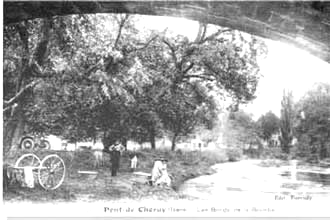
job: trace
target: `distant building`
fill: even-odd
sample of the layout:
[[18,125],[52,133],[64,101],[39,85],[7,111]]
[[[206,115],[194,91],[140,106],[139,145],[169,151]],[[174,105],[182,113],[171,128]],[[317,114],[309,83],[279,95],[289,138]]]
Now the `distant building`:
[[274,134],[273,134],[270,139],[269,144],[270,146],[268,147],[280,147],[280,134],[279,132]]

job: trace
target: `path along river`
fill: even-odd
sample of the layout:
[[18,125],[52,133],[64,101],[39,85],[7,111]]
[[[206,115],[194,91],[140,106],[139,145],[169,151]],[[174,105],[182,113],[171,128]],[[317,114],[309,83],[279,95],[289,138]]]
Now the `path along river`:
[[[322,168],[306,165],[299,163],[295,166],[289,162],[273,160],[243,160],[238,162],[218,164],[213,167],[216,171],[213,175],[202,176],[188,181],[179,189],[179,193],[183,195],[182,199],[165,201],[158,201],[152,198],[141,201],[137,200],[128,199],[108,201],[93,201],[93,207],[89,202],[85,204],[81,200],[68,208],[70,212],[78,214],[80,216],[101,216],[108,215],[120,217],[127,216],[170,216],[179,217],[218,216],[263,217],[268,216],[281,217],[285,216],[298,217],[304,217],[308,216],[319,217],[326,217],[330,216],[329,202],[330,202],[330,175],[329,168]],[[57,216],[62,214],[57,210],[62,210],[58,205],[56,209],[45,209],[38,206],[27,206],[23,203],[18,209],[16,202],[12,204],[6,204],[6,212],[17,214],[17,209],[22,213],[38,213],[43,216]],[[121,210],[121,207],[128,208],[132,208],[136,211],[123,213],[120,211],[108,213],[102,212],[105,205],[110,209]],[[182,211],[172,211],[172,209],[178,210]],[[91,200],[88,196],[87,200]],[[67,203],[63,206],[67,207]],[[21,212],[24,208],[25,212]]]
[[322,197],[330,200],[330,169],[307,165],[302,164],[298,162],[296,165],[294,161],[266,160],[244,160],[236,162],[219,164],[212,167],[216,172],[215,174],[199,177],[185,182],[180,189],[180,193],[191,196],[200,200],[219,200],[225,198],[236,196],[241,197],[247,195],[249,199],[260,196],[277,196],[278,198],[282,195],[293,195],[307,198],[308,194],[311,197]]

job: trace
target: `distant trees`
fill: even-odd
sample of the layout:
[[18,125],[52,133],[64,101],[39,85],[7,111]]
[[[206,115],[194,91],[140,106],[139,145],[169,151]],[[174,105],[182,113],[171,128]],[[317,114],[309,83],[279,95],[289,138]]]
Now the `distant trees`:
[[289,153],[292,146],[293,134],[293,123],[295,114],[294,111],[294,104],[293,99],[292,92],[287,92],[287,94],[284,90],[281,103],[281,107],[280,126],[280,137],[279,137],[282,150],[285,153]]
[[329,157],[330,147],[330,85],[325,83],[318,83],[309,91],[296,103],[293,102],[292,92],[284,93],[282,102],[282,106],[280,124],[280,130],[281,134],[280,136],[281,146],[284,153],[290,153],[290,149],[293,145],[293,139],[296,138],[298,142],[294,144],[299,154],[303,156],[311,156],[311,154],[317,155],[321,159]]
[[260,130],[260,135],[263,140],[267,141],[269,145],[271,145],[270,140],[271,142],[271,139],[274,134],[278,134],[280,129],[280,119],[272,112],[270,111],[263,115],[257,120],[257,124]]
[[251,115],[248,114],[243,111],[236,111],[238,112],[233,112],[229,113],[224,130],[225,141],[228,147],[242,148],[246,148],[247,149],[251,147],[259,146],[260,145],[259,138],[260,132],[256,123],[252,118]]
[[307,145],[307,154],[312,153],[317,153],[321,159],[329,157],[330,151],[330,84],[321,83],[317,85],[316,84],[315,88],[306,93],[304,97],[300,99],[296,106],[297,112],[297,119],[295,130],[298,140],[298,147],[303,148]]

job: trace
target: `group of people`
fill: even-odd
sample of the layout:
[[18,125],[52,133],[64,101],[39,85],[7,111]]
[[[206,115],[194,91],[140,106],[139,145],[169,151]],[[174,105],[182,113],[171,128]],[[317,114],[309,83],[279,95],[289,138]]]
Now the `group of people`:
[[[170,186],[171,182],[171,179],[167,171],[167,159],[166,159],[162,157],[161,158],[157,158],[154,162],[154,163],[151,174],[151,184],[154,185],[165,185]],[[116,141],[115,144],[111,145],[107,150],[104,150],[108,153],[110,153],[111,165],[111,176],[116,176],[119,169],[121,155],[125,148],[124,147],[120,142],[121,141]],[[131,159],[131,170],[133,171],[136,169],[137,165],[137,155],[134,155]]]

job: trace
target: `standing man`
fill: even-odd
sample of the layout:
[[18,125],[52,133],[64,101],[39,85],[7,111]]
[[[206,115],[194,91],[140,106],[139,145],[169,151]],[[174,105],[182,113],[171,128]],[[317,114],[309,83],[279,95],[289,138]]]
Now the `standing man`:
[[111,145],[109,149],[110,150],[111,168],[111,174],[112,176],[116,176],[119,169],[120,161],[121,152],[123,151],[124,147],[120,142],[120,141],[117,140],[114,145]]

